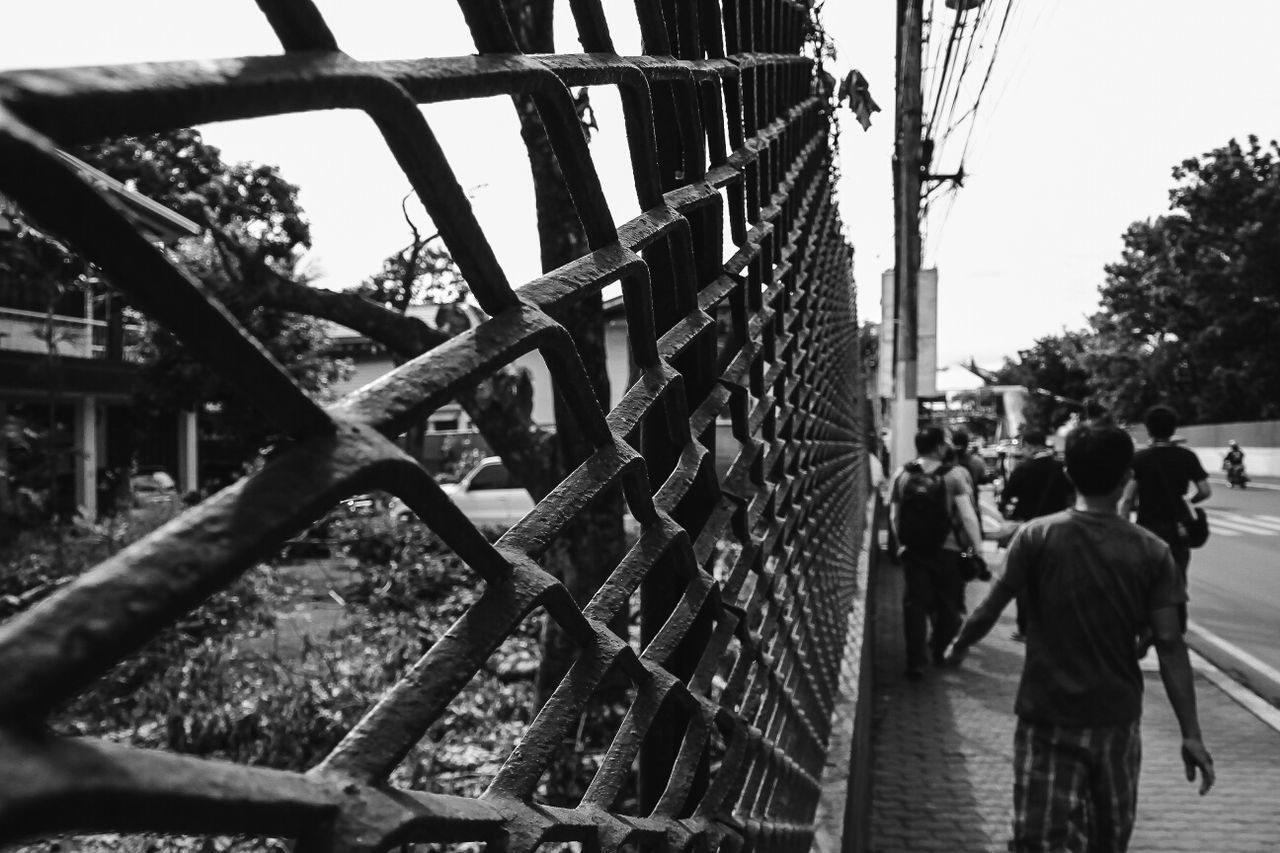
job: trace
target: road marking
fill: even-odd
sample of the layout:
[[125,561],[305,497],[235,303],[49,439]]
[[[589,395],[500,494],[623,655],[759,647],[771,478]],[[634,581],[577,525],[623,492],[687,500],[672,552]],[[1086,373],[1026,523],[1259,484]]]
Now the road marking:
[[1195,626],[1208,642],[1274,682],[1280,685],[1280,672],[1245,650],[1233,644],[1205,628],[1197,623]]
[[1214,535],[1231,538],[1242,535],[1242,532],[1229,530],[1216,524],[1211,521],[1210,526]]
[[1212,515],[1242,524],[1260,526],[1280,533],[1280,524],[1269,520],[1260,516],[1251,516],[1214,508],[1210,511]]
[[1278,524],[1280,524],[1280,516],[1263,515],[1259,515],[1254,517],[1260,520]]
[[1263,536],[1272,536],[1280,532],[1271,527],[1255,524],[1240,516],[1233,516],[1233,514],[1225,514],[1215,513],[1209,516],[1211,525],[1230,530],[1234,530],[1244,533]]

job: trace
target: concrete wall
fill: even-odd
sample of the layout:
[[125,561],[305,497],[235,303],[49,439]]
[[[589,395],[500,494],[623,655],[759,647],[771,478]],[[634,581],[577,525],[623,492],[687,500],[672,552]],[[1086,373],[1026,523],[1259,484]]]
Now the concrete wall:
[[[1280,421],[1254,421],[1233,423],[1196,425],[1179,428],[1176,437],[1183,440],[1186,446],[1196,452],[1205,468],[1211,475],[1222,472],[1222,460],[1228,450],[1228,441],[1235,439],[1246,454],[1246,468],[1252,476],[1280,477]],[[1142,447],[1148,440],[1145,430],[1140,426],[1131,431],[1137,445]]]

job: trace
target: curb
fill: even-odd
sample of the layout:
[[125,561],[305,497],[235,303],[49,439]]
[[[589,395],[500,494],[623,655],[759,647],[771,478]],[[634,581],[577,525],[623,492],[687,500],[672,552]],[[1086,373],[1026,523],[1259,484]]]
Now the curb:
[[1280,672],[1243,650],[1223,639],[1192,621],[1188,623],[1186,635],[1188,645],[1202,657],[1273,706],[1280,708]]

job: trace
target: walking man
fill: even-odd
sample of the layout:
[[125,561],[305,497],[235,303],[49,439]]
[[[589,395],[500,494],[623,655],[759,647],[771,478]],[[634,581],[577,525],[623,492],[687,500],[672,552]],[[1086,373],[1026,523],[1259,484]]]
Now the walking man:
[[[963,549],[980,549],[981,537],[969,476],[958,467],[942,463],[948,449],[943,430],[933,427],[921,430],[914,439],[918,458],[904,466],[895,476],[890,499],[890,522],[901,548],[905,582],[903,607],[908,679],[922,678],[926,661],[925,650],[927,638],[935,665],[941,663],[945,650],[959,629],[963,581],[958,560]],[[932,621],[932,635],[928,638],[929,622]]]
[[[1011,520],[1025,522],[1069,508],[1075,500],[1074,491],[1064,472],[1063,465],[1047,445],[1045,432],[1037,430],[1027,430],[1022,437],[1024,453],[1028,454],[1009,477],[1008,483],[1001,495],[999,507],[1002,516]],[[1013,639],[1021,642],[1025,640],[1026,622],[1022,602],[1018,599],[1016,626]]]
[[1135,638],[1147,627],[1154,633],[1162,680],[1182,733],[1181,753],[1189,782],[1199,773],[1201,796],[1211,788],[1216,775],[1199,726],[1192,672],[1176,609],[1186,599],[1168,544],[1116,513],[1133,463],[1133,442],[1125,432],[1111,425],[1085,425],[1072,430],[1065,443],[1066,470],[1078,493],[1074,508],[1030,521],[1014,536],[1003,575],[961,630],[947,656],[947,663],[960,664],[970,646],[986,635],[1013,596],[1026,592],[1028,625],[1027,648],[1016,703],[1013,851],[1125,851],[1134,826],[1141,753],[1139,724],[1142,713],[1143,678],[1135,651]]
[[[1207,474],[1195,453],[1172,443],[1171,439],[1177,425],[1176,413],[1169,406],[1157,405],[1147,411],[1144,420],[1150,439],[1150,445],[1134,454],[1133,477],[1125,492],[1120,505],[1120,512],[1126,519],[1137,504],[1137,524],[1154,533],[1169,545],[1177,568],[1179,581],[1185,594],[1191,549],[1179,531],[1187,515],[1185,496],[1193,484],[1196,492],[1190,497],[1191,503],[1200,503],[1212,495]],[[1187,620],[1186,596],[1179,608],[1180,624],[1185,631]]]
[[968,472],[975,488],[990,482],[985,463],[970,450],[971,437],[965,429],[958,429],[953,432],[951,441],[957,455],[957,463],[965,468]]

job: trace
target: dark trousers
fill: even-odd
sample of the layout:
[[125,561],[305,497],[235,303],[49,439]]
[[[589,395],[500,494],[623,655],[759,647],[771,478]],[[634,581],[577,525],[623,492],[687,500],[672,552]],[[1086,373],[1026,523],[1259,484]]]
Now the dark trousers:
[[[1190,555],[1190,548],[1179,537],[1176,522],[1145,522],[1141,525],[1154,533],[1168,544],[1178,572],[1178,579],[1184,592],[1188,590],[1188,574]],[[1187,603],[1178,604],[1178,610],[1181,628],[1185,634],[1187,626],[1188,616]]]
[[[948,645],[958,632],[961,622],[959,604],[964,585],[960,575],[957,552],[948,550],[921,552],[908,549],[902,555],[905,584],[903,605],[906,648],[908,669],[922,668],[926,662],[926,641],[935,660],[940,660]],[[932,636],[928,634],[932,622]]]

